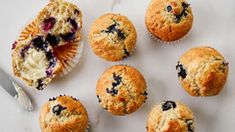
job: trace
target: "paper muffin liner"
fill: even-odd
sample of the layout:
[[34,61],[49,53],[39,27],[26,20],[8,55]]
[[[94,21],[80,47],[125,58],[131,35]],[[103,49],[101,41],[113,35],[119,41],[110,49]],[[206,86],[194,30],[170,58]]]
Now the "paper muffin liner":
[[162,40],[156,36],[149,32],[148,33],[149,36],[154,39],[158,42],[162,44],[178,44],[183,40],[188,37],[191,33],[191,29],[186,35],[179,39],[174,41],[166,41]]
[[[59,76],[63,76],[68,74],[76,65],[78,63],[83,51],[84,45],[83,41],[79,40],[82,38],[80,38],[81,36],[79,35],[78,39],[71,43],[69,43],[56,47],[53,48],[54,53],[56,57],[56,58],[60,60],[62,64],[62,69],[60,74],[59,72]],[[41,32],[37,25],[35,20],[34,20],[23,29],[19,36],[17,41],[22,41],[26,40],[30,37],[31,37],[39,35],[44,35],[45,37],[45,34],[41,33]]]
[[89,132],[91,127],[90,119],[88,115],[88,125],[86,131],[87,132]]
[[21,32],[18,38],[18,41],[23,41],[29,38],[30,37],[35,36],[41,33],[40,32],[40,31],[37,25],[35,20],[33,21],[24,28]]
[[55,56],[60,61],[62,65],[62,69],[60,74],[59,72],[59,76],[62,77],[66,75],[73,70],[79,61],[82,55],[84,47],[84,42],[82,41],[77,41],[79,42],[64,44],[66,45],[58,46],[53,48]]
[[38,35],[41,35],[41,33],[38,27],[37,26],[36,21],[34,20],[32,21],[28,22],[30,23],[24,24],[27,26],[22,27],[19,32],[19,36],[18,34],[15,40],[12,44],[12,50],[13,52],[16,48],[17,46],[18,48],[18,42],[21,41],[25,41]]

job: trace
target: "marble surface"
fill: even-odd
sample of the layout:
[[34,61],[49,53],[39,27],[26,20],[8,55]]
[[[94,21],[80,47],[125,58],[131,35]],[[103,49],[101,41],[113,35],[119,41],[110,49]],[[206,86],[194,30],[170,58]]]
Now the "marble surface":
[[[72,0],[82,9],[84,16],[84,25],[83,32],[85,44],[85,51],[79,64],[70,74],[63,78],[56,79],[43,91],[39,91],[27,88],[25,89],[32,99],[36,109],[30,113],[20,110],[13,99],[12,99],[0,88],[0,102],[1,106],[0,113],[0,132],[40,132],[38,120],[40,107],[51,97],[61,94],[68,94],[78,98],[82,101],[87,108],[91,122],[91,132],[122,132],[126,131],[137,132],[142,132],[146,131],[145,127],[147,114],[153,106],[163,100],[169,99],[182,101],[192,109],[196,117],[196,132],[221,132],[234,131],[235,117],[234,110],[235,112],[235,80],[235,59],[235,12],[234,8],[235,0],[190,0],[194,15],[194,23],[193,28],[189,36],[178,44],[172,45],[166,45],[160,44],[149,37],[144,22],[144,17],[146,8],[150,0]],[[99,105],[95,93],[96,81],[105,69],[117,63],[106,62],[100,59],[93,54],[86,39],[90,25],[96,18],[105,13],[111,11],[120,13],[129,17],[136,27],[138,34],[137,50],[135,54],[124,61],[118,63],[123,63],[131,65],[139,69],[145,77],[148,83],[148,92],[149,94],[147,102],[137,111],[130,115],[122,117],[116,117],[103,110]],[[208,45],[214,47],[222,53],[229,62],[230,69],[229,78],[225,88],[220,95],[214,97],[198,98],[189,96],[181,87],[177,79],[177,74],[175,68],[177,60],[181,54],[189,48],[203,45]],[[48,0],[42,0],[38,1],[32,0],[1,0],[0,9],[0,14],[1,18],[0,25],[0,67],[8,73],[12,75],[11,64],[11,44],[17,37],[21,29],[34,18],[38,11],[46,4]]]

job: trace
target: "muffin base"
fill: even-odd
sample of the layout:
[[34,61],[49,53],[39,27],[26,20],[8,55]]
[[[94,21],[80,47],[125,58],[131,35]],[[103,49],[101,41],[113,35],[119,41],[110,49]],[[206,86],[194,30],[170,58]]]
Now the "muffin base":
[[172,41],[164,41],[159,38],[156,36],[150,33],[148,33],[149,36],[158,42],[162,44],[178,44],[183,40],[188,37],[191,33],[191,29],[185,36],[178,40]]

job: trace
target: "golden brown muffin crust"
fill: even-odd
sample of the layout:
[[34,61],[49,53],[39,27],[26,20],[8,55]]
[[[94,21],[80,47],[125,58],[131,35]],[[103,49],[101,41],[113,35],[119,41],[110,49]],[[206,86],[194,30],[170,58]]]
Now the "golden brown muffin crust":
[[193,132],[194,130],[195,125],[194,122],[194,117],[192,112],[187,106],[183,104],[178,102],[168,101],[164,101],[162,104],[158,105],[155,106],[151,111],[148,116],[147,125],[147,132]]
[[180,39],[186,35],[190,30],[192,26],[193,22],[193,16],[191,8],[189,4],[184,0],[152,0],[147,10],[145,17],[145,23],[148,30],[151,34],[163,41],[169,42],[170,41],[175,41]]
[[119,14],[108,13],[103,15],[96,20],[94,22],[91,27],[89,35],[89,41],[92,49],[94,53],[100,57],[109,61],[119,61],[133,53],[136,45],[137,34],[134,26],[130,20],[125,16],[123,16]]
[[147,90],[147,86],[145,81],[141,73],[132,67],[128,66],[118,65],[119,66],[114,66],[106,70],[99,79],[97,84],[96,93],[99,99],[100,105],[104,108],[108,110],[110,112],[115,115],[122,115],[129,114],[135,111],[143,104],[145,100],[147,95],[146,90]]
[[84,132],[87,130],[88,126],[88,115],[86,110],[84,106],[78,100],[73,98],[69,96],[58,96],[60,97],[50,99],[50,101],[45,104],[41,110],[39,119],[40,125],[42,132]]
[[[228,74],[228,64],[220,53],[214,49],[210,47],[197,47],[189,50],[180,57],[177,67],[179,74],[179,79],[181,83],[184,88],[190,95],[195,96],[211,96],[219,94],[219,93],[223,88],[226,82]],[[185,72],[183,76],[181,75],[183,71]]]

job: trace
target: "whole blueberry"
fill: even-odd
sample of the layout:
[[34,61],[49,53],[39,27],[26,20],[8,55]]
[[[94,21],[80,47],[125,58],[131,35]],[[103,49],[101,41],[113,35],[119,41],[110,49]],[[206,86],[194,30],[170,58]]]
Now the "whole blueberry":
[[53,72],[52,68],[48,68],[46,71],[47,78],[48,77],[50,77],[51,76]]
[[97,97],[100,104],[101,100],[98,94]]
[[170,5],[167,6],[167,10],[168,12],[172,11],[172,6]]
[[125,46],[124,48],[124,54],[123,58],[125,58],[129,56],[130,54],[126,48]]
[[77,30],[78,29],[78,25],[75,19],[73,19],[69,18],[68,20],[72,26],[73,28],[73,30]]
[[50,17],[44,20],[42,25],[42,29],[47,32],[54,27],[55,23],[56,23],[56,19],[54,17]]
[[106,92],[112,95],[113,96],[118,94],[118,90],[114,88],[108,89],[107,87]]
[[143,94],[146,98],[148,94],[146,90]]
[[122,30],[118,29],[116,29],[117,34],[119,39],[122,40],[124,40],[126,38],[125,34]]
[[60,36],[64,41],[69,42],[67,41],[72,41],[75,37],[75,32],[67,32],[69,33],[61,34],[60,35]]
[[74,10],[74,14],[75,14],[79,15],[80,13],[80,11],[76,9]]
[[56,61],[54,56],[51,50],[46,52],[46,56],[49,61],[49,68],[51,68],[55,66],[56,65]]
[[53,106],[52,111],[54,114],[59,115],[60,115],[61,111],[62,111],[66,109],[67,108],[60,105],[61,104],[56,104],[58,105]]
[[124,40],[126,38],[125,34],[122,30],[118,29],[118,25],[120,25],[116,22],[113,22],[115,23],[111,25],[103,32],[108,33],[115,33],[116,32],[118,36],[118,37],[120,40]]
[[57,46],[59,43],[60,42],[60,38],[54,35],[48,34],[47,33],[46,40],[51,46]]
[[44,41],[42,36],[38,36],[32,40],[32,43],[34,47],[41,50],[45,50],[47,47],[47,43]]
[[117,23],[115,23],[111,25],[104,31],[107,33],[113,33],[116,29]]
[[191,119],[187,119],[186,122],[188,128],[188,132],[193,132],[193,120]]
[[182,1],[182,6],[184,10],[190,6],[190,4],[183,2]]
[[113,73],[113,78],[115,82],[112,83],[113,88],[117,87],[116,86],[120,85],[121,81],[122,81],[122,77],[119,75],[115,75],[117,74]]
[[187,74],[186,71],[183,66],[179,61],[176,67],[176,69],[178,73],[178,77],[181,77],[182,79],[186,78]]
[[49,101],[54,101],[58,98],[55,97],[51,97],[53,98],[49,98]]
[[38,84],[36,88],[36,89],[41,90],[43,90],[43,87],[46,85],[44,84],[42,79],[39,79],[37,82]]
[[186,17],[188,13],[187,14],[187,9],[189,6],[190,5],[184,2],[180,3],[182,4],[183,9],[181,13],[181,14],[175,16],[175,19],[176,23],[179,23],[182,17],[185,16]]
[[12,50],[16,48],[17,42],[16,40],[12,45]]
[[172,101],[165,101],[162,105],[162,109],[163,111],[167,111],[167,110],[176,108],[176,103]]
[[27,45],[21,49],[20,53],[22,58],[26,57],[25,56],[25,55],[29,49],[30,47],[31,46]]

